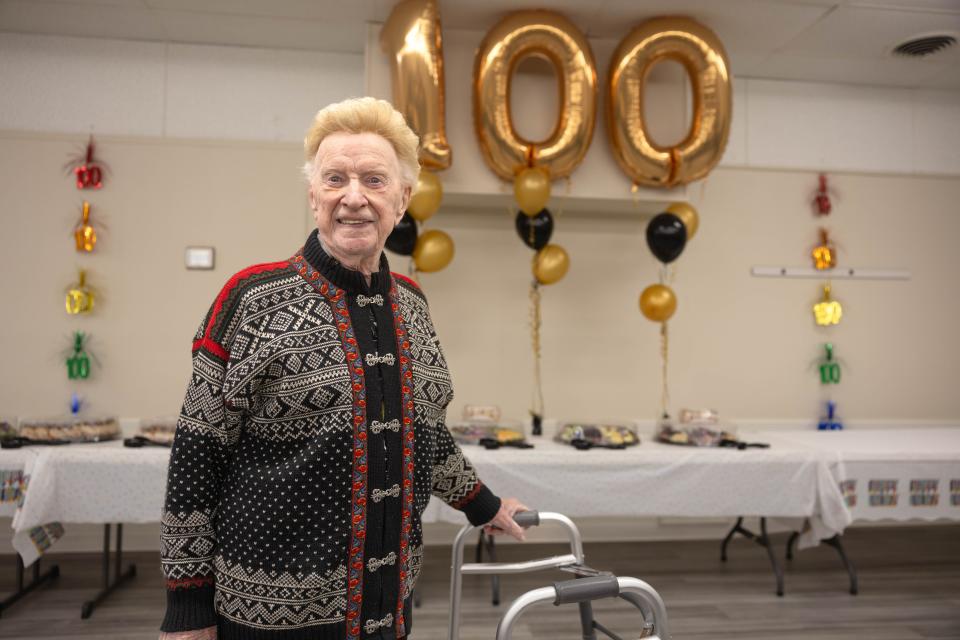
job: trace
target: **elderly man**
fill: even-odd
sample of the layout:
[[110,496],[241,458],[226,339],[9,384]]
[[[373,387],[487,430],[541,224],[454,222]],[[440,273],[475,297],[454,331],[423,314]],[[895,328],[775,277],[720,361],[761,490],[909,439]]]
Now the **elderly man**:
[[231,277],[210,308],[193,342],[193,370],[173,444],[162,524],[162,563],[167,585],[167,607],[161,639],[279,640],[390,639],[407,637],[411,628],[410,599],[423,560],[421,516],[432,494],[465,513],[471,523],[524,538],[512,515],[525,507],[513,499],[500,500],[482,482],[445,427],[445,410],[453,395],[447,366],[422,292],[414,282],[390,272],[382,247],[403,214],[418,176],[417,137],[388,102],[365,98],[333,104],[319,111],[305,141],[310,202],[317,228],[292,259],[250,267]]

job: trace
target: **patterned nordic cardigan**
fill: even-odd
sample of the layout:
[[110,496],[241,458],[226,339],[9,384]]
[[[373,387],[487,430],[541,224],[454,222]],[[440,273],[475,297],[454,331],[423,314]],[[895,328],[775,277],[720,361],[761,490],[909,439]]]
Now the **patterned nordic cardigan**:
[[291,260],[247,268],[231,278],[213,303],[193,343],[193,369],[173,443],[161,529],[161,555],[168,600],[162,631],[181,631],[218,625],[218,640],[319,640],[350,638],[390,640],[408,635],[411,624],[410,596],[420,570],[423,550],[421,516],[432,494],[464,512],[472,524],[486,524],[497,512],[501,502],[480,480],[445,426],[445,410],[453,395],[448,369],[421,290],[410,280],[390,273],[385,256],[369,287],[359,273],[347,270],[324,253],[314,232]]

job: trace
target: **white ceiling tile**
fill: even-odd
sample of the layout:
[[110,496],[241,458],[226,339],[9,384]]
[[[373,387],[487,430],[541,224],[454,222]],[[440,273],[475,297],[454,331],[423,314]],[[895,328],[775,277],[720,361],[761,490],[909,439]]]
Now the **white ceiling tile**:
[[893,47],[909,38],[922,34],[960,31],[960,13],[953,14],[866,7],[840,7],[822,20],[782,47],[779,52],[795,55],[824,56],[824,55],[875,59],[887,56]]
[[786,4],[757,0],[686,0],[646,2],[640,4],[634,0],[609,0],[595,17],[588,20],[590,34],[595,36],[622,38],[633,27],[647,19],[667,15],[680,15],[692,17],[712,29],[719,37],[728,51],[766,52],[771,51],[817,21],[828,9],[822,6]]

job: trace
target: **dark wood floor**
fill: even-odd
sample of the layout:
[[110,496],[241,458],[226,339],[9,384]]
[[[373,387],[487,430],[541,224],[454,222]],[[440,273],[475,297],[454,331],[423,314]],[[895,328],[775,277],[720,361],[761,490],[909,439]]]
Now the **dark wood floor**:
[[[960,639],[960,526],[926,526],[920,527],[851,529],[844,540],[859,571],[861,588],[858,597],[847,594],[847,579],[832,549],[825,547],[800,552],[787,569],[785,598],[774,595],[774,582],[763,550],[742,539],[731,544],[729,563],[719,563],[719,541],[652,542],[586,545],[587,559],[592,566],[642,578],[658,589],[667,604],[672,634],[676,639],[871,639]],[[112,596],[87,620],[80,620],[80,605],[96,591],[100,578],[99,556],[83,554],[55,555],[45,562],[58,562],[62,572],[58,581],[35,592],[3,614],[0,624],[0,638],[29,638],[39,640],[63,640],[79,638],[154,640],[165,603],[157,555],[137,552],[126,557],[138,565],[138,576],[126,587]],[[414,638],[424,640],[446,637],[449,549],[429,547],[421,586],[424,602],[414,615]],[[465,583],[463,640],[490,640],[504,607],[491,607],[486,578],[472,577]],[[546,606],[523,618],[514,637],[558,640],[578,638],[576,608]],[[628,638],[637,638],[636,617],[629,608],[612,600],[596,605],[597,618]],[[522,592],[569,576],[543,573],[511,577],[503,582],[505,604]],[[548,545],[509,545],[500,547],[501,560],[528,558],[536,554],[551,555],[560,551]],[[13,587],[13,556],[1,556],[0,592],[6,595]],[[785,537],[776,536],[781,558]]]

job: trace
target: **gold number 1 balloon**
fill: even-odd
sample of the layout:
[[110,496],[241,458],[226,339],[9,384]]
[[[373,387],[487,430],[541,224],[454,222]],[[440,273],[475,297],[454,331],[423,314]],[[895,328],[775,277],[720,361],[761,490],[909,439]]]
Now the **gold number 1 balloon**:
[[[476,54],[474,70],[473,116],[477,137],[486,163],[502,179],[512,181],[519,170],[533,166],[546,168],[552,181],[567,176],[581,163],[591,143],[595,124],[597,104],[597,83],[595,62],[590,45],[580,30],[564,16],[552,11],[535,10],[517,12],[506,16],[488,32]],[[519,61],[532,55],[547,60],[554,68],[560,84],[558,118],[552,134],[545,141],[532,141],[521,138],[513,125],[510,108],[512,76]]]
[[[727,142],[730,126],[732,103],[730,67],[725,51],[719,39],[710,29],[689,18],[656,18],[643,23],[630,32],[620,43],[612,59],[609,73],[607,111],[608,131],[615,156],[622,169],[636,184],[665,187],[688,183],[703,177],[719,162]],[[686,137],[680,144],[670,147],[662,147],[655,144],[646,129],[643,119],[646,80],[652,66],[663,60],[675,60],[683,65],[690,79],[693,91],[692,123]]]
[[452,154],[445,134],[445,94],[441,28],[438,9],[435,0],[403,0],[396,5],[382,28],[380,36],[381,46],[391,59],[393,104],[405,117],[409,125],[420,137],[421,144],[419,158],[424,168],[442,170],[451,166]]

